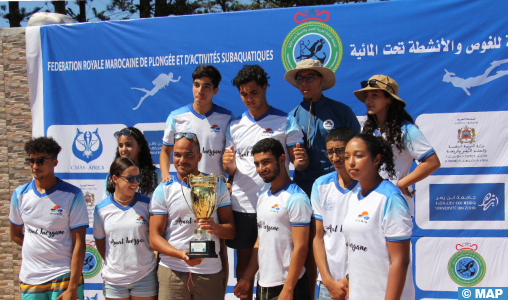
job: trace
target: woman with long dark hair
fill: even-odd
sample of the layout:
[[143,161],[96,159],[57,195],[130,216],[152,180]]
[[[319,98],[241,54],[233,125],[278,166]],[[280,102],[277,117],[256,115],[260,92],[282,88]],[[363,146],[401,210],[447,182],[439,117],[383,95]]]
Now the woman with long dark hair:
[[111,181],[108,182],[107,189],[110,195],[95,206],[93,232],[96,243],[97,249],[104,260],[104,265],[102,269],[102,277],[104,281],[104,294],[107,299],[157,300],[158,291],[158,283],[156,271],[157,260],[149,242],[149,210],[150,198],[137,192],[142,181],[139,169],[135,161],[127,157],[116,158],[111,166],[110,171]]
[[369,134],[359,134],[348,142],[345,151],[345,166],[351,178],[359,182],[361,188],[349,198],[348,211],[342,224],[342,229],[348,250],[349,290],[349,298],[354,299],[383,299],[387,300],[414,299],[415,295],[410,268],[410,240],[413,225],[409,211],[409,207],[400,190],[393,184],[380,176],[379,171],[384,171],[392,179],[395,175],[393,152],[391,146],[381,137],[376,137]]
[[[361,101],[365,103],[368,112],[367,119],[363,128],[362,133],[378,136],[383,136],[392,147],[395,157],[395,177],[391,181],[401,190],[409,204],[411,216],[414,216],[414,203],[413,198],[414,192],[410,190],[411,186],[427,177],[440,167],[440,163],[439,158],[430,144],[415,124],[413,118],[409,115],[405,109],[406,104],[398,95],[399,88],[397,83],[391,78],[385,75],[374,75],[367,81],[361,82],[362,89],[354,92],[355,96]],[[419,165],[411,172],[409,172],[412,162],[416,160]],[[388,175],[385,171],[380,173],[383,178],[388,179]]]
[[[115,132],[114,136],[117,140],[118,144],[116,151],[115,159],[121,157],[127,157],[136,162],[140,170],[141,182],[137,191],[150,197],[161,180],[160,170],[156,168],[153,164],[152,158],[150,153],[150,149],[143,133],[138,129],[134,127],[127,127],[119,131]],[[111,174],[109,174],[106,181],[103,198],[107,197],[110,193],[108,192],[106,187],[112,182]]]

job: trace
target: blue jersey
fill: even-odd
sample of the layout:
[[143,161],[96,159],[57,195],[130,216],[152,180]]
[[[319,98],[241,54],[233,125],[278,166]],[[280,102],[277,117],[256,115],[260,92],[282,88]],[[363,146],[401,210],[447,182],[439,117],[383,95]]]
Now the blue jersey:
[[327,157],[326,150],[326,137],[332,129],[340,127],[349,127],[357,133],[360,133],[360,125],[355,115],[349,106],[339,102],[323,96],[321,100],[312,103],[312,110],[310,120],[310,129],[309,126],[309,115],[310,103],[303,101],[294,109],[289,114],[294,116],[304,135],[304,143],[309,159],[309,165],[305,170],[301,171],[294,170],[294,181],[309,195],[311,194],[312,184],[317,178],[335,170]]

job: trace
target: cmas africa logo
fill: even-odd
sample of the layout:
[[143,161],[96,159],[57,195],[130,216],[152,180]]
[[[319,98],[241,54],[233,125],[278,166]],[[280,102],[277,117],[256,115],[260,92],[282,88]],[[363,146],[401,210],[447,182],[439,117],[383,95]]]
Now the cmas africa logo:
[[326,67],[330,69],[334,72],[338,69],[343,57],[343,46],[340,38],[336,31],[330,26],[324,23],[330,19],[329,12],[325,10],[321,11],[317,9],[310,9],[303,13],[299,12],[294,15],[294,21],[299,24],[287,35],[283,43],[281,56],[283,64],[286,70],[294,69],[299,61],[306,59],[311,59],[318,60]]
[[456,245],[456,250],[459,250],[450,259],[448,265],[448,273],[452,280],[459,285],[468,287],[476,285],[482,281],[486,273],[486,267],[485,262],[481,255],[476,252],[478,248],[477,244],[465,243]]
[[103,148],[102,142],[97,128],[95,131],[80,131],[78,128],[73,142],[72,149],[73,153],[78,159],[82,160],[87,163],[88,163],[96,159],[102,154]]
[[94,247],[95,241],[91,241],[93,242],[87,243],[86,248],[85,258],[83,268],[83,278],[88,279],[92,278],[98,274],[101,269],[102,263],[102,258],[99,253],[97,249]]

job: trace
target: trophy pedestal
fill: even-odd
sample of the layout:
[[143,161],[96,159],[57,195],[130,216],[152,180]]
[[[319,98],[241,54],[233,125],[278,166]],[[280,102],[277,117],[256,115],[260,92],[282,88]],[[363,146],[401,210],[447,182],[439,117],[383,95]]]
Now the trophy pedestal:
[[197,258],[217,258],[218,256],[215,252],[215,241],[191,241],[190,243],[189,252],[187,255],[190,259]]

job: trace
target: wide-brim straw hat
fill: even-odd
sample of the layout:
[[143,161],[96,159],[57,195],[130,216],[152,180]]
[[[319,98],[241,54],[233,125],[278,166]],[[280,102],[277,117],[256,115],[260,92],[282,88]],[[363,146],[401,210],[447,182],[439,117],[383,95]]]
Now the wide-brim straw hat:
[[372,87],[368,84],[366,87],[356,91],[354,91],[354,94],[360,101],[365,102],[366,96],[366,91],[373,90],[382,90],[387,92],[395,99],[403,103],[405,108],[406,104],[398,95],[399,88],[397,82],[388,76],[384,75],[375,75],[368,79],[369,83],[374,79],[375,83]]
[[311,59],[306,59],[298,62],[295,68],[286,72],[284,79],[289,82],[293,86],[298,88],[298,84],[296,82],[295,78],[297,73],[302,70],[312,69],[320,73],[324,77],[325,81],[324,86],[323,84],[322,90],[326,90],[332,88],[336,82],[336,78],[334,72],[330,69],[322,66],[322,64],[320,61]]

